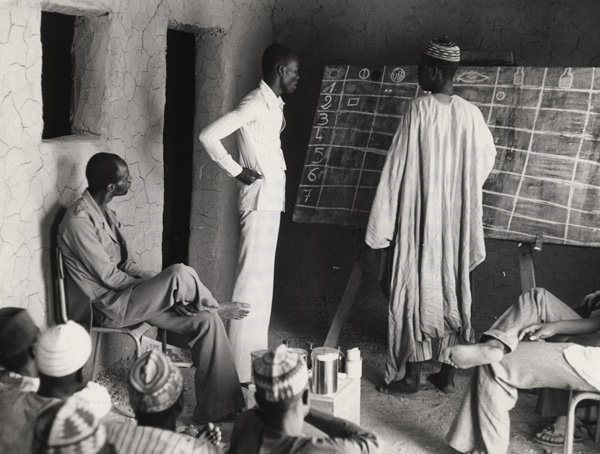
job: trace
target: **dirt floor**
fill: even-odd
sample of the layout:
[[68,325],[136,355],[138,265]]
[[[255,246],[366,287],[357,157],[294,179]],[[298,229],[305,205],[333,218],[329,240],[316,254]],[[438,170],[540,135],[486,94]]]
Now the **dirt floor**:
[[[425,380],[426,375],[439,369],[438,364],[427,364],[423,371],[422,390],[415,395],[404,398],[378,393],[375,388],[382,380],[385,361],[387,320],[385,305],[358,300],[344,329],[340,344],[344,349],[359,347],[364,358],[361,392],[361,424],[378,434],[383,444],[382,453],[423,454],[444,453],[455,453],[444,440],[469,378],[468,371],[461,371],[457,379],[457,392],[449,395],[443,394]],[[295,313],[294,307],[301,307],[288,301],[283,316],[280,310],[275,309],[271,327],[270,341],[273,347],[286,339],[292,347],[306,348],[310,341],[316,346],[322,344],[328,329],[330,317],[339,301],[314,301],[310,323],[304,310]],[[534,413],[535,395],[522,393],[511,415],[512,428],[509,454],[536,453],[562,453],[562,448],[551,448],[540,445],[532,440],[532,434],[545,425],[545,421]],[[107,386],[113,395],[114,410],[108,418],[127,420],[126,415],[133,416],[127,403],[125,379],[130,360],[123,360],[98,374],[98,381]],[[182,424],[190,423],[190,417],[194,404],[193,369],[182,369],[185,379],[186,407],[181,419]],[[600,453],[600,447],[588,439],[584,443],[575,444],[574,453]],[[229,440],[232,424],[223,424],[222,428],[225,444]]]

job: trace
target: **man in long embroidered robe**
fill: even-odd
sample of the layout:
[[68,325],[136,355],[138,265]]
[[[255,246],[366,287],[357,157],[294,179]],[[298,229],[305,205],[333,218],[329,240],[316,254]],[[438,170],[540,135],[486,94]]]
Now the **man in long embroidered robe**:
[[[418,67],[419,84],[422,90],[431,93],[406,102],[381,177],[371,211],[365,241],[373,249],[393,247],[389,304],[389,344],[385,380],[386,384],[380,390],[403,393],[418,392],[420,385],[420,363],[434,358],[441,360],[440,353],[444,348],[460,343],[473,342],[473,331],[470,320],[472,299],[469,273],[485,259],[482,211],[482,187],[493,166],[496,153],[493,137],[479,109],[454,93],[452,81],[460,60],[460,50],[453,42],[444,38],[432,40],[426,48]],[[443,363],[441,371],[428,379],[445,392],[454,392],[454,368]]]

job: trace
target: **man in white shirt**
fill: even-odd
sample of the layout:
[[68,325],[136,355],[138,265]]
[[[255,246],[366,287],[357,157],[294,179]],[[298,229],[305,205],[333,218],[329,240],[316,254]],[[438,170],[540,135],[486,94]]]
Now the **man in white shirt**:
[[[236,279],[232,297],[234,301],[251,303],[253,312],[244,320],[233,320],[228,323],[227,329],[241,383],[251,382],[251,351],[265,349],[269,346],[267,337],[272,303],[275,254],[281,213],[285,205],[285,161],[281,147],[280,134],[285,125],[281,95],[294,93],[299,80],[299,59],[291,49],[279,44],[273,44],[266,49],[262,57],[263,78],[258,88],[249,93],[235,109],[202,130],[199,139],[209,155],[228,175],[241,181],[238,205],[241,229]],[[237,131],[239,162],[235,161],[222,144],[221,140]]]
[[[554,388],[552,395],[541,393],[539,398],[548,402],[538,402],[538,411],[546,417],[567,415],[567,405],[557,398],[559,391],[568,389],[600,392],[600,317],[582,319],[580,315],[553,295],[541,288],[535,288],[521,296],[517,304],[508,309],[482,337],[482,343],[473,345],[459,345],[448,348],[442,353],[447,362],[458,368],[476,367],[463,401],[447,436],[447,440],[451,446],[460,452],[498,454],[504,454],[508,451],[510,432],[509,411],[515,406],[519,389]],[[596,306],[600,298],[600,291],[584,298],[584,304]],[[542,432],[535,439],[543,443],[555,439]]]

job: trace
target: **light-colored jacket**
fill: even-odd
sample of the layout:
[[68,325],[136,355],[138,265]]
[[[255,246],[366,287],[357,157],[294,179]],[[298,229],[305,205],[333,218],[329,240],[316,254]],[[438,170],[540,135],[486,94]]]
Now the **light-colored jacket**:
[[[91,325],[91,313],[90,304],[116,323],[122,322],[127,306],[131,289],[143,279],[150,278],[153,274],[142,270],[130,257],[126,242],[119,230],[122,226],[114,211],[107,208],[107,220],[86,188],[83,194],[67,211],[59,227],[58,238],[58,246],[62,252],[66,272],[74,285],[67,285],[67,298],[69,318],[87,326]],[[85,297],[88,301],[81,301]]]

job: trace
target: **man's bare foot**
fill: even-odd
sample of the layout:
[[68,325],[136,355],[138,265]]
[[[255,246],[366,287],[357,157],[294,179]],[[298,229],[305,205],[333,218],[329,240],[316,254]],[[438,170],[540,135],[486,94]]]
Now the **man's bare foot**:
[[487,343],[481,343],[483,344],[467,345],[458,345],[447,348],[443,355],[447,362],[456,368],[465,369],[482,365],[499,362],[503,359],[504,353],[503,349],[491,345]]
[[218,313],[221,318],[225,320],[230,319],[239,320],[245,318],[249,314],[250,310],[250,304],[241,302],[220,302],[219,305]]
[[445,393],[451,394],[455,392],[454,373],[455,369],[447,364],[443,364],[441,370],[437,373],[428,375],[427,380],[429,381],[439,389]]

